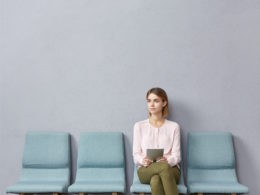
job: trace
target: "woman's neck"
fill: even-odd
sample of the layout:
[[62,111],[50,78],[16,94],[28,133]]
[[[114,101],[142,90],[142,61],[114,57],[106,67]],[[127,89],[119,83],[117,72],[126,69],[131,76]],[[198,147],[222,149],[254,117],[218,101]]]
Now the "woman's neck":
[[149,117],[149,121],[151,125],[156,127],[160,127],[164,124],[165,120],[164,116],[163,118],[161,114],[160,116],[158,115],[152,115]]

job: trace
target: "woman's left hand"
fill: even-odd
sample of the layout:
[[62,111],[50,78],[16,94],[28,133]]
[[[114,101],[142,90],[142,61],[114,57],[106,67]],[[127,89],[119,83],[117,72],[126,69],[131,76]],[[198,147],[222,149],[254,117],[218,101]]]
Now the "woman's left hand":
[[166,157],[165,158],[164,156],[159,158],[155,161],[158,162],[168,162]]

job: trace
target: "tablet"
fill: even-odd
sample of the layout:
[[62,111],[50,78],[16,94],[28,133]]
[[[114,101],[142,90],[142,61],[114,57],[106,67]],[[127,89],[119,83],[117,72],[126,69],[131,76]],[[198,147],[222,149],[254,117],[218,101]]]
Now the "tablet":
[[147,157],[152,160],[155,161],[156,161],[157,158],[162,157],[163,157],[164,149],[147,149],[146,154],[147,152]]

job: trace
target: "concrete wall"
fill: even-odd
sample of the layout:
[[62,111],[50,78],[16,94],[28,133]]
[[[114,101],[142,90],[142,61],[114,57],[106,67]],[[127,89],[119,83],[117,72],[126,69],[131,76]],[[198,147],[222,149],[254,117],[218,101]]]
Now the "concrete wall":
[[239,181],[250,188],[250,195],[254,195],[260,192],[259,182],[260,178],[259,134],[260,98],[260,69],[259,65],[260,59],[260,5],[259,1],[242,1],[238,0],[222,1],[215,0],[207,1],[177,1],[131,0],[127,1],[111,0],[80,0],[76,1],[60,0],[47,0],[43,1],[31,0],[20,1],[10,0],[2,0],[0,4],[1,33],[0,60],[0,152],[1,156],[0,167],[0,193],[5,195],[5,188],[16,181],[19,175],[25,134],[28,130],[40,130],[69,131],[72,136],[74,177],[79,133],[83,131],[123,131],[126,143],[128,191],[132,181],[132,129],[135,122],[147,118],[145,94],[148,89],[155,86],[160,86],[168,92],[171,112],[169,119],[178,122],[182,128],[183,154],[186,155],[186,136],[189,131],[207,130],[230,131],[234,136]]

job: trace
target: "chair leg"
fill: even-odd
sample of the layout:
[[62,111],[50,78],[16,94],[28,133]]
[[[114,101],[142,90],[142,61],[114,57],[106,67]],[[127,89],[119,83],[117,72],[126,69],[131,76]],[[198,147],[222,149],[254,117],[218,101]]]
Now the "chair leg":
[[112,192],[112,195],[117,195],[117,192]]

